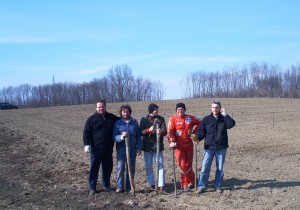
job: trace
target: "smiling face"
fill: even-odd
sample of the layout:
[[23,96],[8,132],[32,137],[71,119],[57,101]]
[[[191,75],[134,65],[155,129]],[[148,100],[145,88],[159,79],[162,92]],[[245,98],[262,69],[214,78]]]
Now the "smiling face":
[[215,117],[219,115],[220,113],[220,109],[221,109],[220,105],[216,103],[212,103],[211,110],[212,113]]
[[178,108],[177,108],[176,112],[178,113],[176,114],[182,117],[185,115],[185,109],[180,107]]
[[106,106],[105,103],[97,102],[96,105],[96,112],[101,115],[104,115],[106,110]]
[[123,108],[121,112],[121,115],[124,120],[129,120],[130,118],[130,114],[131,116],[130,110],[127,108]]

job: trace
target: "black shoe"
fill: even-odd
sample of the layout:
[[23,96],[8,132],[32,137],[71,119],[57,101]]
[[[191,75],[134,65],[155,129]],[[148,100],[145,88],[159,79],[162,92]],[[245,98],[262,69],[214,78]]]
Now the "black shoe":
[[155,189],[155,185],[152,185],[151,188],[154,189]]
[[183,189],[184,192],[191,192],[193,190],[188,187],[189,186],[184,186]]
[[111,188],[109,187],[104,187],[104,191],[106,192],[110,192],[111,190]]
[[195,188],[194,187],[194,185],[190,183],[189,185],[188,183],[188,188],[191,189]]

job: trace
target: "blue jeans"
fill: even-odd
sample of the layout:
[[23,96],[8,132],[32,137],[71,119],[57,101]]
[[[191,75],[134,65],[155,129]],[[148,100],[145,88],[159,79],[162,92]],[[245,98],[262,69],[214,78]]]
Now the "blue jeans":
[[216,160],[216,165],[215,180],[214,184],[216,188],[220,188],[223,180],[224,174],[223,168],[225,160],[226,154],[227,149],[225,148],[226,149],[210,150],[208,149],[204,150],[204,156],[202,165],[202,169],[200,175],[198,186],[201,189],[205,189],[207,186],[211,169],[212,162],[215,156]]
[[[130,191],[131,189],[130,179],[129,176],[127,164],[126,151],[124,150],[117,150],[117,188],[121,188],[124,189],[124,184],[126,184],[126,191]],[[131,172],[131,174],[134,181],[135,172],[136,158],[136,150],[132,151],[131,149],[130,154]],[[126,169],[126,176],[125,173],[125,167]]]
[[[156,164],[157,160],[157,153],[149,152],[144,152],[144,156],[146,172],[146,176],[149,184],[151,186],[155,185],[154,175],[153,166],[153,160],[154,160]],[[164,160],[163,153],[161,150],[159,153],[159,162],[158,160],[159,168],[158,187],[166,186],[165,185],[165,181],[164,164]]]
[[90,163],[89,180],[89,184],[90,190],[96,190],[97,181],[100,167],[101,163],[102,165],[102,186],[106,188],[111,186],[110,185],[110,180],[113,167],[113,165],[112,150],[105,148],[107,149],[94,148],[92,147],[90,155]]

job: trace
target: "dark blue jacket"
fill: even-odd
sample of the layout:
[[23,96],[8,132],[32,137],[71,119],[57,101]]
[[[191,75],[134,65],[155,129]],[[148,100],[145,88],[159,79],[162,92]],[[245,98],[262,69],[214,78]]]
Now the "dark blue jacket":
[[204,149],[219,149],[228,148],[228,138],[227,129],[229,129],[235,126],[235,122],[229,115],[223,116],[224,115],[219,115],[217,120],[212,114],[207,116],[203,119],[201,123],[200,128],[197,133],[197,136],[200,141],[205,138],[204,143]]
[[121,139],[121,135],[124,131],[129,133],[129,137],[130,151],[135,154],[137,150],[142,150],[143,146],[142,144],[141,137],[139,129],[139,126],[136,119],[134,118],[130,118],[130,120],[128,124],[122,119],[119,120],[115,123],[112,136],[115,141],[117,142],[116,144],[116,148],[117,152],[121,153],[126,154],[126,148],[125,141]]

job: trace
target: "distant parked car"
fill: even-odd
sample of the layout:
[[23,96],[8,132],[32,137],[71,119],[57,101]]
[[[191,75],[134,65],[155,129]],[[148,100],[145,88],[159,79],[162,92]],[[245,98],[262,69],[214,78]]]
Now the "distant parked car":
[[3,102],[5,103],[0,103],[1,110],[10,109],[18,109],[18,106],[13,105],[9,103]]

